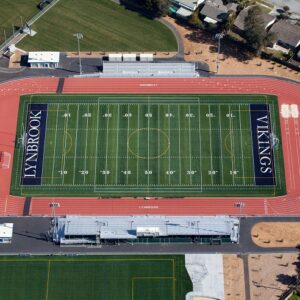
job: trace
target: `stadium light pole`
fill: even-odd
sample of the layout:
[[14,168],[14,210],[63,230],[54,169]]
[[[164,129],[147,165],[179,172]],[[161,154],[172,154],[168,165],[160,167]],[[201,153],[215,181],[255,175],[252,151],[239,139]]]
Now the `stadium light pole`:
[[79,32],[75,33],[72,35],[77,39],[78,49],[79,66],[80,76],[82,73],[82,66],[81,62],[80,49],[80,40],[83,39],[83,34]]
[[54,219],[55,217],[55,209],[60,207],[60,203],[52,201],[53,202],[49,203],[49,207],[52,208],[52,215]]
[[224,33],[217,33],[216,35],[215,33],[215,38],[218,39],[218,51],[217,55],[216,68],[216,72],[218,75],[220,62],[219,57],[221,45],[221,40],[224,36]]

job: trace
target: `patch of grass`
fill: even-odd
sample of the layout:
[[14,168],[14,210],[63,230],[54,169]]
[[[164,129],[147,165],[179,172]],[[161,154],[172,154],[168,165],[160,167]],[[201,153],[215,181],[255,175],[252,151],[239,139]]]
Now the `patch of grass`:
[[81,1],[67,0],[63,0],[56,5],[33,25],[33,29],[38,33],[33,37],[27,37],[17,45],[24,50],[53,51],[77,51],[77,42],[73,36],[74,32],[82,32],[84,37],[81,43],[81,51],[177,51],[177,42],[172,32],[162,24],[157,21],[149,19],[136,12],[130,11],[114,3],[110,0],[87,0]]
[[167,255],[169,256],[84,256],[70,258],[66,257],[33,257],[27,258],[13,257],[0,257],[0,287],[1,299],[10,300],[21,300],[25,299],[36,300],[44,299],[51,300],[65,299],[80,300],[106,300],[110,299],[137,300],[141,299],[150,300],[181,300],[185,298],[185,294],[192,290],[192,284],[185,267],[185,261],[184,256]]
[[14,33],[12,29],[13,25],[17,27],[21,27],[21,16],[23,20],[23,25],[27,21],[38,12],[37,4],[39,3],[39,0],[17,0],[13,1],[7,0],[1,0],[0,19],[0,45],[4,40],[4,30],[5,30],[7,38]]

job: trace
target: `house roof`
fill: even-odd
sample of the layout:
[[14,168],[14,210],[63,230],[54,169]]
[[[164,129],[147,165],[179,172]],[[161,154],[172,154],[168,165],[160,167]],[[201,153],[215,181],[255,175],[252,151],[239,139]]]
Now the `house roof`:
[[[245,30],[245,20],[248,15],[249,10],[254,6],[248,6],[240,12],[235,21],[234,24],[237,28],[243,31]],[[274,20],[275,20],[275,17],[265,13],[262,13],[261,16],[263,23],[264,28],[266,28],[269,23]]]
[[200,13],[210,19],[214,20],[218,22],[224,21],[227,18],[228,14],[228,9],[223,5],[215,5],[214,3],[210,2],[206,2],[206,3],[201,10]]
[[177,2],[179,5],[189,9],[193,11],[195,10],[198,5],[199,4],[197,0],[177,0]]
[[226,6],[229,12],[229,10],[231,10],[235,12],[237,11],[238,4],[236,3],[231,2],[233,3],[228,3]]
[[275,33],[276,37],[276,39],[281,41],[286,44],[288,44],[294,47],[295,47],[299,44],[300,40],[300,26],[292,24],[287,20],[280,20],[277,22],[271,27],[270,32]]

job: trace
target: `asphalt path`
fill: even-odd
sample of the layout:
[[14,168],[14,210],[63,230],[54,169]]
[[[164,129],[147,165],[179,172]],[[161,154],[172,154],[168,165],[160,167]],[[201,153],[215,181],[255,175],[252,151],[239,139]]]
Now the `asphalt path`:
[[299,251],[296,247],[284,248],[263,248],[259,247],[252,242],[251,235],[251,229],[254,224],[261,221],[290,222],[296,221],[300,222],[300,217],[249,217],[241,219],[241,223],[240,240],[239,244],[208,245],[190,244],[143,244],[137,245],[123,244],[112,246],[107,245],[82,247],[84,246],[67,246],[61,247],[51,242],[46,240],[46,234],[50,227],[51,218],[45,217],[0,217],[0,223],[10,222],[14,223],[14,227],[13,240],[11,244],[6,244],[0,245],[0,254],[66,254],[70,253],[81,254],[87,253],[108,254],[138,254],[160,254],[164,253],[167,254],[204,253],[233,253],[242,255],[246,255],[250,253],[270,253],[293,252]]

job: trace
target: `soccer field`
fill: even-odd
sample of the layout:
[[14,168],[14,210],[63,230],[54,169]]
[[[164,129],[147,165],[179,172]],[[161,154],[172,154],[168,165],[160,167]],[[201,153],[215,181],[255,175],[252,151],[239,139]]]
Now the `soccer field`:
[[185,294],[192,290],[192,284],[185,268],[185,261],[184,256],[85,256],[71,258],[65,257],[12,257],[0,257],[0,289],[1,299],[12,300],[21,300],[25,299],[36,300],[65,300],[69,299],[76,300],[94,299],[101,300],[115,299],[130,300],[180,300],[185,299]]
[[[139,196],[143,197],[228,196],[272,196],[285,194],[285,181],[282,154],[277,100],[275,96],[257,95],[28,95],[21,98],[11,190],[12,194],[28,196],[87,196],[106,197]],[[255,128],[267,128],[262,135]],[[260,146],[269,142],[268,147]],[[36,153],[32,150],[39,148]]]

